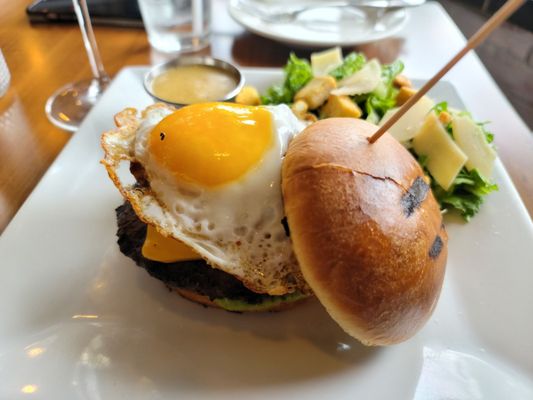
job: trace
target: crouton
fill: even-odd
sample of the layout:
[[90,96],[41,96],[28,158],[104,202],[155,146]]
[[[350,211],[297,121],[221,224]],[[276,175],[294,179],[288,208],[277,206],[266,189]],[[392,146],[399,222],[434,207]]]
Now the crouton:
[[438,118],[440,122],[446,125],[450,123],[452,121],[452,117],[451,114],[445,111],[443,111],[439,114]]
[[246,105],[260,105],[261,103],[259,94],[256,88],[252,86],[244,86],[235,99],[235,103]]
[[308,112],[304,114],[302,120],[310,122],[316,122],[318,119],[316,115],[310,112]]
[[411,87],[412,85],[410,80],[404,75],[398,75],[394,78],[393,82],[394,86],[395,86],[398,88],[405,87]]
[[396,98],[396,105],[399,106],[403,105],[405,102],[417,92],[417,90],[410,87],[404,86],[403,85],[400,89],[398,94]]
[[305,100],[310,110],[316,109],[322,105],[327,99],[331,90],[336,89],[336,80],[330,76],[320,76],[314,78],[310,81],[301,89],[297,92],[294,98],[296,100]]
[[359,118],[362,114],[361,110],[355,102],[351,100],[349,96],[341,95],[330,95],[327,101],[320,110],[320,114],[321,118],[336,117],[346,117]]
[[291,105],[291,109],[296,116],[296,117],[300,119],[304,119],[305,115],[307,112],[309,107],[308,107],[307,103],[303,100],[297,100]]

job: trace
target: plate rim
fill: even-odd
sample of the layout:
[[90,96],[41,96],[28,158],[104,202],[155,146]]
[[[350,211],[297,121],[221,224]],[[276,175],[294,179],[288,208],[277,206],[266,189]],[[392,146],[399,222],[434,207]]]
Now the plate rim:
[[228,5],[228,12],[234,21],[256,35],[275,41],[300,47],[318,47],[322,48],[334,46],[350,46],[361,45],[385,39],[394,35],[403,29],[406,25],[410,17],[410,13],[408,9],[395,11],[404,13],[403,20],[397,26],[390,30],[386,31],[381,34],[357,40],[340,40],[322,41],[299,39],[279,35],[272,33],[264,29],[260,29],[253,25],[252,21],[248,22],[246,16],[257,22],[267,23],[260,18],[252,16],[234,6],[237,0],[231,0]]

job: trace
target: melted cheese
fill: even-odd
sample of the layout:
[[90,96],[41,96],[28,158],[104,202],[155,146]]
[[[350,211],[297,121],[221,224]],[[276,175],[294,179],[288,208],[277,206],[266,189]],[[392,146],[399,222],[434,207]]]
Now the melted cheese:
[[194,260],[202,258],[189,247],[179,241],[172,238],[162,236],[153,226],[149,225],[148,226],[146,238],[142,248],[142,256],[151,260],[165,263],[169,263],[179,261]]

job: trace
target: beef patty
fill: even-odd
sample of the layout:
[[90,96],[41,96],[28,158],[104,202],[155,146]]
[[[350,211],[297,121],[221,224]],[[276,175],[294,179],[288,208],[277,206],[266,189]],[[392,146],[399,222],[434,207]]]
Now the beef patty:
[[164,282],[168,287],[173,288],[187,289],[208,297],[212,300],[225,298],[226,299],[243,301],[250,304],[259,304],[275,297],[269,295],[255,293],[244,286],[241,281],[229,274],[211,267],[202,259],[198,260],[164,263],[150,260],[142,256],[141,250],[146,236],[147,226],[137,217],[130,203],[126,202],[115,210],[117,219],[118,229],[117,234],[119,247],[122,253],[135,261],[137,265],[143,268],[152,276]]

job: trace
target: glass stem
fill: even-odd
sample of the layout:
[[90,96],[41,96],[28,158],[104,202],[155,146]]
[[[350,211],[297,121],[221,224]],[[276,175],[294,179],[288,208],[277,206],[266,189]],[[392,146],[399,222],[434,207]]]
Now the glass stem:
[[98,49],[91,23],[86,0],[73,0],[74,10],[78,20],[84,43],[93,75],[100,83],[106,83],[110,81],[109,77],[105,71]]

